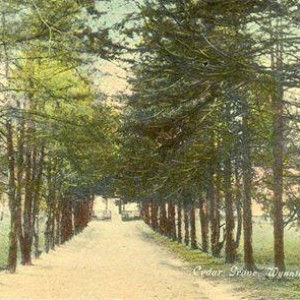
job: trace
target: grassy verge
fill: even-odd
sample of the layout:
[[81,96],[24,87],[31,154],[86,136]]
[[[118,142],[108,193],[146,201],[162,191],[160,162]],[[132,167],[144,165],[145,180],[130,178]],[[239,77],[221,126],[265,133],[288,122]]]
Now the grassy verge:
[[[268,279],[265,275],[266,271],[259,271],[257,276],[228,276],[233,274],[232,266],[225,264],[223,258],[214,258],[209,255],[204,253],[199,250],[192,250],[182,244],[172,241],[155,232],[150,232],[149,237],[155,242],[166,248],[184,262],[185,268],[192,272],[197,267],[201,266],[203,270],[219,270],[223,273],[218,276],[207,276],[200,274],[197,270],[197,275],[209,280],[232,284],[235,290],[246,293],[251,295],[251,299],[278,300],[287,300],[285,299],[293,300],[300,299],[300,279],[296,279],[292,280],[288,279],[284,279],[280,280],[276,279]],[[238,270],[242,270],[242,264],[238,262],[235,266]]]

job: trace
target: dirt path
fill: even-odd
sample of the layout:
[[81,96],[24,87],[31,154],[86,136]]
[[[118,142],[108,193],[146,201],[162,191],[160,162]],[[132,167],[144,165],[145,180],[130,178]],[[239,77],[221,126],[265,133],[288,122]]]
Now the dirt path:
[[47,255],[43,255],[32,267],[20,267],[16,275],[0,274],[0,299],[61,299],[104,300],[139,299],[143,300],[152,299],[189,299],[209,299],[214,300],[243,299],[230,293],[230,286],[220,285],[215,286],[198,277],[192,275],[182,269],[182,262],[176,259],[166,250],[146,237],[150,229],[140,221],[122,223],[115,213],[112,222],[93,221],[85,231],[73,240]]

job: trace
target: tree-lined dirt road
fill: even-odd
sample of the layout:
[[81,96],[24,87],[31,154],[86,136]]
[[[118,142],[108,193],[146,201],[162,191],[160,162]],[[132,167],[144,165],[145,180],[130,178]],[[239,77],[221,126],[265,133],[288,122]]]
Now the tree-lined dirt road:
[[92,300],[134,299],[189,299],[215,299],[249,299],[245,297],[233,295],[231,286],[219,285],[214,286],[210,283],[183,270],[183,264],[165,249],[147,237],[150,229],[140,221],[134,222],[121,222],[115,212],[112,222],[93,221],[85,231],[71,241],[47,255],[45,254],[30,267],[20,267],[16,275],[1,273],[0,278],[0,299],[73,299]]

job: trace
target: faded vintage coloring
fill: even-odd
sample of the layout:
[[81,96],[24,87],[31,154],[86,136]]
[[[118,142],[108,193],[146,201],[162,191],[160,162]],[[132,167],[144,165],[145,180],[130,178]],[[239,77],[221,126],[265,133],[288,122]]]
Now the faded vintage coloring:
[[300,299],[300,17],[300,0],[0,0],[0,300],[50,299],[63,300],[183,300]]

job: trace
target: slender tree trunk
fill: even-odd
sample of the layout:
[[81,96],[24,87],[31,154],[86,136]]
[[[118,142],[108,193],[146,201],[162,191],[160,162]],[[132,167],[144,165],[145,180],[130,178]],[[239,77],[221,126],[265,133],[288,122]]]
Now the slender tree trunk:
[[150,219],[149,204],[147,200],[145,203],[145,223],[149,225],[150,223]]
[[44,236],[45,234],[45,252],[47,253],[50,251],[52,243],[53,236],[51,235],[52,231],[52,225],[54,216],[54,212],[53,205],[52,201],[54,201],[53,197],[53,193],[52,184],[50,177],[50,173],[48,173],[48,178],[47,182],[48,194],[46,199],[47,207],[47,213],[46,226]]
[[23,223],[23,230],[24,234],[23,238],[23,242],[21,245],[21,263],[24,265],[31,265],[32,263],[31,259],[31,255],[33,235],[32,220],[33,199],[32,171],[32,156],[31,150],[28,145],[28,148],[26,149],[25,160],[25,198],[24,202]]
[[172,212],[171,214],[172,206],[172,202],[170,199],[167,203],[167,227],[166,225],[167,231],[167,236],[170,238],[172,238]]
[[177,239],[178,243],[182,243],[182,203],[181,199],[178,200],[177,209]]
[[[15,273],[17,265],[17,259],[18,243],[17,238],[18,230],[17,211],[16,194],[15,171],[15,157],[13,141],[13,130],[12,119],[9,115],[5,125],[6,129],[7,147],[8,171],[8,197],[10,213],[11,214],[10,219],[9,246],[8,258],[7,265],[7,270],[11,273]],[[5,59],[4,70],[6,79],[10,78],[9,77],[9,68],[8,49],[7,45],[5,41],[7,27],[6,24],[6,14],[2,14],[2,33],[4,40],[2,43],[4,52],[3,56]],[[9,100],[6,93],[4,93],[4,101],[9,105]],[[10,115],[11,109],[7,111]]]
[[39,215],[39,211],[38,209],[35,213],[35,218],[34,233],[34,237],[33,235],[34,240],[33,242],[35,253],[34,251],[35,258],[39,258],[42,252],[40,249],[40,228]]
[[62,210],[62,196],[59,190],[56,194],[57,194],[55,202],[56,202],[55,216],[53,218],[55,221],[56,226],[55,227],[55,239],[54,238],[54,232],[53,235],[53,240],[55,240],[55,241],[55,245],[59,246],[61,243],[61,224],[62,214],[61,216]]
[[233,208],[232,189],[231,182],[232,172],[232,168],[230,154],[227,152],[224,164],[224,179],[225,201],[225,209],[226,225],[225,254],[225,259],[226,263],[234,263],[236,259],[236,250],[234,238],[233,233],[234,235],[234,228],[235,226]]
[[[219,225],[217,217],[218,212],[215,189],[214,180],[214,170],[215,170],[214,166],[215,162],[213,160],[209,166],[208,172],[207,189],[207,200],[210,205],[209,206],[210,231],[211,251],[213,256],[216,256],[216,249],[218,245],[219,241],[219,229],[220,223]],[[204,247],[205,252],[208,252],[208,242],[206,242]],[[200,221],[202,214],[205,220],[205,216],[203,212],[201,214],[201,208],[203,211],[204,207],[200,208]],[[203,204],[204,200],[200,200],[200,207],[204,205]],[[214,145],[212,145],[212,153],[214,154]],[[215,160],[215,154],[211,159]],[[208,232],[208,229],[203,232]],[[201,229],[204,224],[202,225],[201,223]]]
[[18,226],[17,224],[18,229],[18,233],[19,245],[23,245],[24,241],[23,240],[22,217],[22,193],[23,185],[24,163],[24,143],[25,127],[25,123],[24,118],[21,118],[18,129],[19,133],[17,144],[18,153],[17,158],[17,173],[16,200],[16,209],[17,217],[16,215]]
[[17,213],[16,196],[15,173],[15,161],[14,152],[13,139],[12,122],[9,118],[6,123],[7,137],[7,145],[8,167],[9,176],[8,193],[9,205],[11,217],[10,225],[9,242],[9,249],[8,258],[7,269],[10,273],[14,273],[16,271],[17,263],[17,259],[18,243],[17,238],[18,228]]
[[46,203],[47,207],[46,212],[47,212],[46,221],[46,226],[44,234],[45,238],[45,251],[47,254],[50,250],[51,246],[51,225],[52,221],[51,221],[53,213],[53,207],[52,202],[53,198],[52,195],[53,191],[52,186],[52,177],[51,179],[52,168],[50,159],[48,156],[47,176],[47,192]]
[[164,201],[162,201],[160,207],[160,230],[163,235],[165,235],[167,232],[167,223],[166,210],[166,206]]
[[77,202],[75,202],[73,206],[74,216],[74,231],[76,236],[80,231],[80,220],[81,214],[80,207],[81,203]]
[[241,186],[239,172],[239,167],[236,163],[235,168],[235,203],[237,215],[237,226],[236,233],[235,246],[237,250],[239,247],[242,234],[243,215],[242,214],[242,203],[241,205],[242,197]]
[[209,244],[208,239],[209,241],[209,223],[207,213],[207,206],[206,202],[204,198],[200,198],[202,199],[199,199],[199,213],[200,219],[201,235],[202,247],[202,251],[208,253]]
[[186,196],[185,194],[184,203],[184,228],[185,232],[184,237],[184,242],[186,246],[188,246],[190,242],[190,238],[189,223],[189,214],[188,199],[187,201]]
[[[273,95],[272,101],[273,111],[273,167],[272,165],[273,173],[273,207],[274,229],[274,265],[281,271],[285,271],[284,239],[284,231],[283,208],[283,174],[284,140],[284,122],[283,111],[284,113],[283,95],[282,78],[281,78],[283,58],[282,55],[283,51],[282,42],[277,44],[275,58],[274,55],[272,65],[277,83],[277,88]],[[281,24],[277,24],[282,36],[282,31]]]
[[246,270],[253,271],[255,270],[255,265],[253,253],[252,238],[253,229],[252,228],[252,199],[251,195],[252,175],[252,161],[250,149],[251,145],[249,130],[249,106],[247,102],[244,109],[245,113],[243,119],[242,131],[243,147],[242,168],[243,190],[243,219],[244,241],[244,266]]
[[176,210],[175,206],[174,201],[171,201],[170,204],[171,205],[170,210],[170,223],[171,233],[171,237],[173,241],[176,241],[177,238],[176,233]]
[[155,230],[159,229],[158,228],[158,208],[156,203],[152,199],[151,206],[151,220],[152,228]]
[[[122,210],[122,201],[123,200],[119,199],[118,206],[119,213],[121,216]],[[149,210],[148,203],[146,203],[146,211],[147,215],[145,216],[149,216]],[[149,224],[149,218],[147,218],[147,222],[145,223]]]
[[194,203],[191,204],[190,213],[190,229],[191,247],[192,249],[196,249],[198,248],[196,236],[196,230],[195,213],[195,208]]
[[273,156],[274,154],[273,171],[274,180],[273,189],[273,204],[274,226],[274,257],[275,267],[282,271],[285,270],[284,255],[284,232],[283,209],[283,139],[284,141],[283,132],[283,119],[282,115],[283,109],[282,101],[278,100],[274,105],[276,110],[274,118],[274,129],[273,133],[274,137]]
[[[61,218],[57,223],[56,219],[57,209],[58,209],[56,204],[56,200],[54,197],[53,201],[52,205],[53,205],[51,217],[50,222],[50,249],[53,250],[55,249],[56,243],[56,236],[57,232],[58,224],[61,224]],[[61,231],[59,234],[59,235],[61,239]]]
[[[213,256],[218,257],[219,257],[222,249],[224,245],[225,237],[224,237],[223,241],[220,241],[221,232],[220,234],[221,224],[220,207],[221,195],[220,190],[221,192],[221,173],[220,166],[219,162],[216,162],[216,186],[215,190],[216,210],[215,209],[216,217],[216,223],[217,225],[215,229],[216,231],[216,236],[217,244],[214,249],[214,253],[212,253]],[[218,156],[220,155],[219,153]]]
[[[50,239],[50,249],[53,250],[55,249],[57,239],[61,240],[61,232],[58,232],[58,229],[60,229],[61,223],[61,218],[57,218],[61,216],[62,206],[61,208],[61,203],[62,199],[60,197],[59,188],[56,180],[54,178],[52,181],[51,192],[49,196],[51,197],[49,200],[50,202],[52,214],[51,213],[50,226],[50,233],[49,231]],[[56,168],[56,165],[54,165],[54,168]]]
[[236,206],[237,216],[237,225],[236,234],[235,245],[236,249],[238,249],[240,244],[242,233],[243,216],[242,213],[241,198],[237,198],[235,202]]
[[51,230],[51,217],[52,213],[50,209],[48,207],[47,216],[45,232],[45,251],[47,254],[50,250],[51,240],[50,234]]
[[[40,193],[42,182],[42,177],[44,161],[44,148],[43,145],[40,151],[40,154],[35,153],[35,163],[34,172],[36,172],[34,183],[33,204],[33,233],[34,243],[33,243],[35,251],[35,257],[37,258],[39,257],[41,253],[40,246],[39,216],[40,212]],[[37,160],[38,155],[39,156],[39,160]]]

